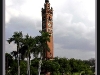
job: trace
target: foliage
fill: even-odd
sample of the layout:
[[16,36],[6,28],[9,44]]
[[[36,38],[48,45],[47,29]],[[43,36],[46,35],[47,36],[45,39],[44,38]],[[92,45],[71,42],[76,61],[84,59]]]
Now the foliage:
[[[47,42],[50,42],[50,36],[47,32],[39,31],[41,35],[39,36],[33,37],[28,35],[27,33],[24,38],[22,32],[14,32],[13,36],[7,40],[9,42],[7,43],[15,42],[13,43],[17,44],[17,50],[15,51],[10,52],[12,53],[5,53],[6,59],[5,58],[6,64],[5,62],[6,68],[6,75],[17,75],[18,73],[18,64],[17,60],[18,58],[18,51],[21,55],[20,64],[20,74],[22,75],[26,75],[27,73],[27,68],[29,68],[30,66],[30,75],[38,75],[38,71],[39,63],[40,58],[38,58],[39,53],[41,58],[42,57],[43,57],[41,67],[41,73],[42,73],[50,72],[51,74],[52,75],[64,75],[62,74],[79,75],[81,73],[83,75],[92,75],[95,71],[95,61],[94,59],[84,60],[76,59],[72,58],[70,59],[66,58],[54,57],[54,59],[52,60],[47,60],[49,59],[44,60],[46,51],[50,51],[49,46],[48,48]],[[31,60],[31,64],[30,65],[30,54],[32,54],[34,58],[34,59]],[[25,58],[29,58],[27,61],[29,62],[26,62]],[[10,65],[10,69],[9,67]],[[44,74],[40,74],[42,75]],[[28,64],[28,67],[27,66]],[[91,67],[92,66],[94,67]]]
[[[56,58],[53,60],[42,60],[42,64],[41,71],[46,71],[44,72],[48,71],[46,72],[51,72],[51,75],[62,75],[64,72],[64,74],[68,74],[68,73],[73,75],[77,75],[81,73],[82,75],[86,75],[84,74],[88,75],[92,75],[94,73],[91,69],[88,64],[84,63],[84,61],[71,58],[72,59],[62,58]],[[39,60],[41,59],[36,58],[34,59],[32,59],[31,62],[30,69],[30,73],[33,75],[38,75],[38,68]],[[7,53],[5,54],[8,55],[10,58],[9,62],[13,62],[10,64],[9,64],[11,68],[8,70],[10,70],[10,74],[12,75],[16,75],[17,73],[17,63],[15,59],[13,59],[11,55]],[[26,60],[21,60],[20,63],[21,75],[26,75],[27,71],[26,73],[27,69],[27,64]]]

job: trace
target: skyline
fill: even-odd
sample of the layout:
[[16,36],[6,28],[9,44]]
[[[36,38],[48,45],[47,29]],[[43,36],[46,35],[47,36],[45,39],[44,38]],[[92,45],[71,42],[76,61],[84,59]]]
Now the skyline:
[[[50,3],[50,7],[53,7],[53,29],[54,47],[54,56],[70,58],[81,59],[86,59],[95,58],[95,0],[69,0],[71,1],[67,0],[60,1],[54,0],[49,0]],[[5,9],[6,13],[5,14],[6,18],[5,32],[6,36],[6,40],[12,36],[13,32],[17,31],[21,31],[24,33],[22,34],[27,34],[27,33],[32,36],[40,35],[39,34],[39,30],[43,29],[42,28],[42,23],[41,8],[44,7],[45,0],[38,1],[34,0],[22,0],[18,1],[14,0],[10,0],[8,1],[6,0]],[[16,45],[12,44],[8,44],[5,40],[5,52],[11,52],[12,50],[16,50]]]

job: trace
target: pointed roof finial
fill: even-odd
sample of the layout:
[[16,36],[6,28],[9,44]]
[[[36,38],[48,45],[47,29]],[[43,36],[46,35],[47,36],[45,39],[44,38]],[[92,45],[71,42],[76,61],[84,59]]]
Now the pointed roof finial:
[[45,0],[45,2],[49,2],[49,0]]

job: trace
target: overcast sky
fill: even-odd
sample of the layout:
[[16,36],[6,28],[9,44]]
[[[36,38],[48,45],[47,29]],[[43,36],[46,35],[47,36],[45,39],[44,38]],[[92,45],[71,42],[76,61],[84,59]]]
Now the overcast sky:
[[[80,59],[84,60],[86,59],[95,58],[95,0],[49,0],[49,1],[51,5],[49,6],[53,7],[53,30],[54,48],[54,56],[70,58]],[[22,31],[24,35],[28,33],[29,35],[34,36],[39,35],[39,30],[43,29],[42,28],[41,19],[42,21],[41,12],[41,8],[45,6],[44,5],[45,0],[5,0],[5,12],[6,10],[5,19],[5,24],[6,22],[5,28],[6,40],[12,36],[15,31]],[[5,52],[11,52],[12,50],[16,50],[16,46],[14,43],[8,44],[5,40]]]

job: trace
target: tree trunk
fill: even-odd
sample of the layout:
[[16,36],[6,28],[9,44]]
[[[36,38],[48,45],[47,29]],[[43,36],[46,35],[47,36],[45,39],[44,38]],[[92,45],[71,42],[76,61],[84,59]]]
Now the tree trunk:
[[30,75],[30,52],[29,54],[29,75]]
[[27,75],[29,75],[29,58],[27,56]]
[[41,73],[41,69],[42,59],[42,52],[40,55],[40,58],[38,70],[38,75],[42,74]]
[[20,70],[19,59],[19,44],[17,44],[17,52],[18,64],[18,75],[20,75]]
[[30,53],[27,58],[27,75],[30,75]]

